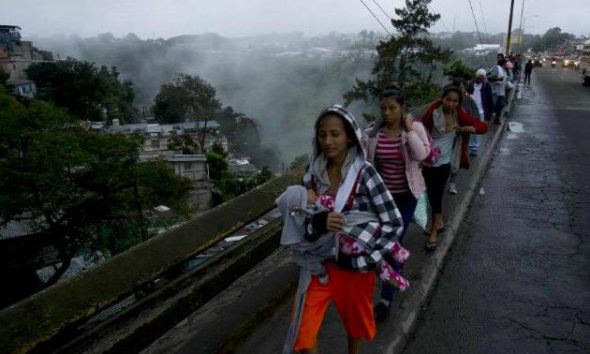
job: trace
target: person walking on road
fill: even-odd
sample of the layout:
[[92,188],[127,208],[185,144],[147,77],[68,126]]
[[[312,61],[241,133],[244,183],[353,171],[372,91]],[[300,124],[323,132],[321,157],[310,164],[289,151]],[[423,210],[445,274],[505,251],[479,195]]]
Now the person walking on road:
[[425,232],[428,237],[425,246],[426,251],[434,251],[438,244],[438,234],[444,231],[445,226],[442,211],[442,203],[445,186],[451,170],[451,163],[455,164],[459,160],[460,167],[469,168],[469,161],[467,153],[467,139],[457,139],[466,133],[483,134],[487,132],[487,125],[475,117],[466,112],[461,106],[463,98],[463,93],[460,88],[453,86],[448,86],[444,89],[440,100],[432,104],[422,118],[422,122],[441,151],[441,157],[432,165],[424,165],[423,173],[426,184],[428,197],[431,208],[430,230]]
[[506,63],[506,59],[502,58],[498,59],[497,65],[494,65],[487,74],[487,78],[491,83],[493,99],[494,113],[494,124],[501,124],[500,118],[501,119],[503,109],[506,104],[506,84],[507,80],[506,73],[503,67]]
[[533,68],[534,67],[532,59],[529,59],[526,64],[525,67],[525,71],[524,69],[525,74],[524,81],[525,85],[530,85],[531,76]]
[[[493,113],[493,100],[491,87],[490,83],[486,81],[486,73],[485,69],[478,69],[473,80],[469,81],[467,85],[467,91],[476,103],[480,119],[486,121],[490,121]],[[468,147],[471,156],[478,156],[480,144],[480,136],[472,133]]]
[[[456,78],[452,81],[451,86],[457,87],[461,90],[462,94],[462,101],[461,106],[466,112],[475,117],[481,120],[481,117],[476,103],[472,97],[471,97],[466,88],[466,84],[464,78]],[[449,184],[449,188],[448,189],[450,194],[454,195],[458,194],[456,179],[458,173],[458,169],[451,169]],[[472,156],[474,154],[469,154]]]
[[299,328],[294,341],[294,350],[304,353],[318,353],[317,336],[329,304],[332,300],[342,320],[348,336],[348,350],[350,354],[358,353],[360,341],[373,339],[377,332],[373,312],[373,296],[376,280],[373,270],[383,261],[385,254],[390,253],[403,231],[402,218],[387,187],[374,167],[366,161],[361,143],[362,133],[352,114],[337,104],[323,111],[316,120],[312,158],[303,179],[304,186],[319,196],[329,196],[335,199],[334,211],[315,214],[311,217],[305,231],[305,237],[310,243],[326,237],[334,237],[344,228],[347,214],[352,212],[368,214],[374,221],[354,226],[347,231],[350,236],[362,241],[368,252],[358,255],[345,254],[340,248],[335,261],[325,261],[328,282],[321,282],[317,275],[311,276],[303,302]]
[[[367,152],[367,160],[375,166],[391,193],[403,219],[403,231],[398,241],[401,245],[410,224],[417,205],[417,200],[425,190],[425,183],[421,171],[420,163],[430,154],[430,144],[424,126],[405,113],[406,107],[406,97],[404,92],[396,86],[390,86],[380,94],[380,117],[371,126],[366,129],[363,144]],[[375,306],[374,313],[377,321],[383,320],[388,314],[395,290],[395,288],[387,283],[383,283],[381,289],[381,297],[379,303]],[[385,259],[397,272],[401,272],[402,265],[388,255]]]

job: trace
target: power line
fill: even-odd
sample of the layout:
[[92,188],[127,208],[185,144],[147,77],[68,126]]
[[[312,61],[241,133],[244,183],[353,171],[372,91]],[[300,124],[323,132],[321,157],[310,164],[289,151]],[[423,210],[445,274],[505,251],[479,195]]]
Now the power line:
[[[475,12],[473,8],[471,0],[468,0],[472,14],[474,21],[475,25],[479,40],[479,41],[483,46],[483,40],[482,42],[481,34],[479,30],[479,28],[476,17]],[[486,60],[487,60],[487,53],[485,49],[484,48],[484,52]],[[484,64],[489,65],[486,61]]]
[[394,17],[392,16],[390,16],[381,6],[376,0],[372,0],[375,5],[382,11],[385,16],[391,19]]
[[480,10],[482,21],[484,28],[484,34],[486,38],[486,43],[487,43],[491,42],[489,40],[487,26],[485,20],[485,16],[483,16],[484,13],[481,0],[478,0]]
[[360,1],[366,8],[371,14],[375,19],[383,28],[389,35],[393,37],[393,35],[379,19],[374,13],[367,5],[363,0],[360,0]]
[[[448,31],[446,32],[453,33],[446,25],[442,19],[442,14],[441,17],[439,19],[444,28]],[[432,13],[435,13],[435,11],[429,4],[428,6],[429,8]]]

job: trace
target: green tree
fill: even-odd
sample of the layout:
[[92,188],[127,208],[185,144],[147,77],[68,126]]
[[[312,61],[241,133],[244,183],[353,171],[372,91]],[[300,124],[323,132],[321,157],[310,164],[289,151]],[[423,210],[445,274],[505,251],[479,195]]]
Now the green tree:
[[92,63],[69,58],[65,61],[34,63],[26,69],[27,77],[37,85],[38,91],[38,98],[45,101],[51,102],[60,107],[65,108],[68,113],[83,120],[100,121],[118,119],[123,122],[134,121],[138,116],[137,110],[132,106],[134,97],[132,82],[122,82],[118,80],[119,73],[115,67],[108,69],[104,66],[99,69]]
[[212,118],[221,107],[221,103],[217,100],[215,88],[204,80],[197,76],[192,76],[185,74],[178,74],[174,82],[162,85],[160,91],[156,97],[153,110],[156,118],[160,123],[171,123],[182,122],[186,120],[194,120],[203,122],[201,127],[200,142],[201,149],[204,149],[207,126],[208,121]]
[[164,84],[160,87],[160,91],[155,99],[154,112],[156,119],[162,123],[171,123],[182,122],[186,120],[205,120],[209,119],[222,107],[216,96],[216,91],[214,87],[198,76],[193,76],[185,74],[177,74],[175,80],[171,83]]
[[168,142],[167,147],[169,150],[182,152],[182,154],[195,154],[202,150],[201,149],[199,144],[187,131],[183,131],[183,133],[179,134],[173,131]]
[[217,144],[213,144],[210,150],[206,152],[207,163],[209,167],[209,178],[216,181],[220,181],[227,176],[228,168],[228,163],[226,159],[226,154],[221,146]]
[[9,76],[4,70],[0,69],[0,86],[5,86],[6,84],[7,79],[8,81]]
[[451,80],[454,78],[462,78],[466,80],[469,80],[473,78],[475,74],[475,69],[468,66],[461,60],[456,60],[449,66],[443,67],[443,74]]
[[[124,250],[116,243],[129,245],[149,237],[148,222],[145,211],[164,203],[168,203],[180,212],[187,212],[184,199],[190,188],[190,180],[175,176],[172,170],[162,162],[142,164],[138,162],[139,149],[142,143],[140,138],[121,135],[107,135],[87,131],[77,119],[47,103],[33,100],[28,106],[18,102],[14,97],[0,93],[0,190],[0,225],[24,219],[41,235],[53,238],[63,264],[46,285],[56,282],[70,264],[71,258],[85,245],[96,243],[103,230],[109,230],[111,242],[103,245],[113,253]],[[134,240],[123,242],[131,236]]]
[[[387,41],[383,41],[377,46],[378,58],[373,67],[373,79],[365,81],[357,79],[353,89],[344,95],[346,105],[359,99],[368,102],[373,102],[382,90],[392,83],[396,83],[407,92],[409,105],[432,98],[432,93],[437,91],[436,86],[432,84],[433,74],[437,67],[437,63],[445,63],[450,59],[451,51],[434,45],[428,35],[428,30],[439,19],[441,15],[430,13],[428,6],[431,0],[405,0],[405,8],[394,10],[398,18],[390,20],[398,35],[390,37]],[[365,115],[371,121],[372,117]]]

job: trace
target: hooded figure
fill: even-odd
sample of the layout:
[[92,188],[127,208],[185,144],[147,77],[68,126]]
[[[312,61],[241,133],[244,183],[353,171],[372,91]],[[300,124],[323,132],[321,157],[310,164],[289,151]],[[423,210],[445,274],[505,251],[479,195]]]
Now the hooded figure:
[[[359,254],[344,253],[337,243],[332,260],[325,262],[328,281],[322,284],[318,276],[302,270],[287,340],[282,353],[314,348],[316,344],[316,338],[329,302],[333,301],[342,318],[350,340],[372,339],[375,334],[372,298],[376,279],[372,272],[383,260],[383,256],[392,250],[403,229],[401,217],[385,184],[373,166],[366,161],[364,151],[360,144],[362,133],[352,114],[339,105],[334,105],[321,112],[314,126],[314,136],[309,166],[303,178],[303,185],[307,191],[313,191],[319,198],[330,196],[334,201],[332,210],[308,214],[303,228],[305,240],[312,243],[343,233],[357,242],[364,251]],[[330,134],[345,134],[346,146],[342,151],[342,145],[333,146],[328,143]],[[326,132],[322,124],[338,119],[343,123],[337,132]],[[342,219],[342,224],[336,231],[328,222],[335,216]],[[287,244],[296,241],[292,236],[283,234],[282,243]],[[294,203],[301,209],[304,204],[297,196]],[[300,190],[292,189],[302,198],[307,198]],[[335,170],[339,178],[338,183],[333,183]]]

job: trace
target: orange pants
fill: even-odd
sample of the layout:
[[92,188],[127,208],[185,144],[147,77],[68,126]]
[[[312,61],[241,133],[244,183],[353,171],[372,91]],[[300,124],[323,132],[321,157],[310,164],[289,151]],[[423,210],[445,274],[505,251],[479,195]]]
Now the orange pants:
[[373,294],[375,286],[375,272],[363,273],[341,269],[331,263],[327,263],[326,267],[329,278],[328,284],[324,285],[320,284],[317,276],[313,276],[306,294],[301,322],[294,348],[297,351],[312,348],[316,345],[317,336],[330,301],[332,300],[343,322],[345,329],[350,337],[361,339],[372,340],[377,332],[373,312]]

